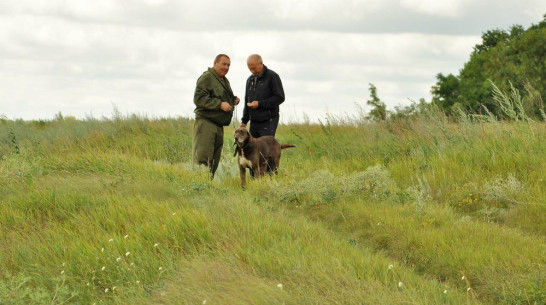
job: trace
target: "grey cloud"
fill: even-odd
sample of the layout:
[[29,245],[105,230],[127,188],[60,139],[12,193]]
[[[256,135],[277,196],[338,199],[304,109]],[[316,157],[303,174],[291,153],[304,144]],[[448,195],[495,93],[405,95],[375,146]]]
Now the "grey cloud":
[[545,5],[531,0],[514,3],[472,2],[450,17],[442,17],[401,6],[399,1],[288,1],[245,0],[229,3],[210,0],[192,1],[140,1],[118,2],[109,0],[81,1],[48,0],[35,2],[23,1],[0,2],[0,75],[2,107],[0,113],[27,118],[52,117],[55,113],[111,115],[113,103],[123,112],[191,116],[193,109],[192,96],[196,79],[212,62],[217,53],[227,53],[233,58],[229,76],[235,94],[244,95],[244,83],[249,74],[245,58],[251,53],[262,53],[266,64],[281,75],[288,99],[281,110],[287,117],[304,113],[316,120],[328,113],[355,112],[355,104],[366,105],[369,83],[376,84],[379,96],[391,107],[410,99],[428,98],[436,73],[454,73],[461,67],[483,31],[497,27],[504,28],[514,23],[528,24],[542,19],[531,17],[518,6],[535,9]]
[[[469,1],[458,15],[452,16],[435,15],[409,9],[398,1],[393,0],[381,1],[323,1],[319,2],[302,0],[297,2],[286,1],[280,2],[261,0],[255,1],[221,2],[204,0],[194,2],[184,1],[163,1],[156,5],[151,5],[141,1],[122,2],[106,1],[88,2],[89,9],[78,8],[73,2],[58,2],[50,6],[36,8],[29,5],[19,5],[14,8],[4,3],[2,11],[10,13],[44,15],[58,17],[80,22],[107,23],[149,27],[157,27],[175,30],[208,31],[231,31],[235,30],[312,31],[366,33],[408,33],[415,32],[448,35],[478,35],[486,29],[497,28],[506,28],[514,24],[529,25],[532,13],[537,21],[546,11],[546,3],[542,3],[537,0],[511,1]],[[521,7],[531,7],[527,11]]]

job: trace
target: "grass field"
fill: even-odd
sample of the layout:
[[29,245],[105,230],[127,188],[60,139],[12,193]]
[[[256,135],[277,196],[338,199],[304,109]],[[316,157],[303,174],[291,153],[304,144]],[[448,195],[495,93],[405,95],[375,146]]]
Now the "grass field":
[[412,119],[373,123],[330,118],[319,124],[280,125],[277,135],[280,142],[298,145],[283,152],[279,176],[250,182],[242,192],[232,146],[233,126],[226,127],[223,159],[213,182],[204,169],[191,165],[191,120],[184,118],[152,119],[140,116],[116,116],[111,119],[78,120],[60,115],[51,121],[0,120],[0,304],[546,304],[546,123],[488,123],[452,122],[439,113]]

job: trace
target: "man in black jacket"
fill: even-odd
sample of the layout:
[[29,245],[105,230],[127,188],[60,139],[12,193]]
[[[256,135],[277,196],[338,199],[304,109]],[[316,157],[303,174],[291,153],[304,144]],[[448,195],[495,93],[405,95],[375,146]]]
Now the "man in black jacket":
[[281,80],[278,74],[273,71],[268,69],[263,63],[261,56],[257,54],[248,56],[247,65],[252,75],[247,79],[245,95],[245,106],[243,112],[241,127],[245,127],[250,120],[250,127],[249,131],[253,137],[257,138],[261,136],[268,135],[275,136],[279,120],[279,105],[284,102],[285,98],[284,92]]

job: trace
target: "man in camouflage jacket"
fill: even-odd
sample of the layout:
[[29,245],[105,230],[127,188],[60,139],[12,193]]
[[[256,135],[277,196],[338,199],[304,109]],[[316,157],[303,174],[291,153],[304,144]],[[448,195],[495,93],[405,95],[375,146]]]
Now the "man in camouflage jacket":
[[196,107],[194,111],[196,116],[194,125],[193,136],[193,163],[209,166],[212,178],[220,162],[224,134],[223,127],[229,125],[232,118],[234,106],[239,103],[239,98],[234,96],[228,80],[225,76],[228,73],[230,65],[230,58],[224,54],[219,54],[214,61],[214,66],[203,73],[197,81],[196,88],[194,94],[194,103]]

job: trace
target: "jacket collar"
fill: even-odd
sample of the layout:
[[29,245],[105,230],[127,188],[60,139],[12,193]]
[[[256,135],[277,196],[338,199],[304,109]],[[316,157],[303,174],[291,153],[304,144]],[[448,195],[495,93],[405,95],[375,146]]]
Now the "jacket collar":
[[221,78],[216,72],[213,67],[209,67],[211,68],[208,68],[208,72],[212,74],[224,88],[225,89],[230,93],[230,97],[231,96],[233,95],[232,90],[231,91],[229,80],[228,81],[227,77]]
[[258,78],[262,78],[264,74],[265,74],[268,69],[266,65],[263,65],[263,69],[259,74],[255,76],[253,75],[254,77]]
[[219,76],[213,67],[209,67],[208,70],[208,72],[213,74],[218,80],[227,80],[227,78],[225,76],[222,78]]

